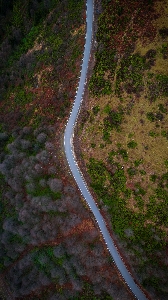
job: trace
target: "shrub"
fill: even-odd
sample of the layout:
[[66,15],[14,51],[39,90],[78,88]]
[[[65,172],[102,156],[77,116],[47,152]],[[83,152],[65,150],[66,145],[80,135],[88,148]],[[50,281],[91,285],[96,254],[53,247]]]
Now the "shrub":
[[112,128],[110,129],[116,128],[116,129],[121,125],[123,118],[123,112],[119,111],[118,112],[116,111],[111,110],[109,113],[109,115],[105,120],[105,126],[108,125],[106,126]]
[[91,147],[94,148],[96,147],[96,144],[95,143],[91,143]]
[[168,139],[168,131],[162,130],[161,132],[161,136],[162,136]]
[[94,115],[97,115],[100,110],[100,107],[97,105],[98,106],[94,106],[92,109]]
[[168,28],[164,27],[163,26],[160,30],[159,28],[159,34],[160,34],[162,38],[166,38],[168,35]]
[[105,146],[102,142],[99,146],[102,150]]
[[145,170],[141,170],[139,171],[141,175],[145,175],[146,173],[146,171]]
[[154,137],[158,136],[158,134],[156,132],[152,131],[150,131],[149,134],[149,136]]
[[104,108],[104,112],[107,114],[109,114],[111,112],[111,108],[108,103]]
[[152,49],[151,49],[147,51],[145,55],[145,56],[147,59],[154,58],[156,55],[156,50]]
[[168,43],[165,43],[162,45],[161,52],[163,56],[163,59],[167,59],[168,57]]
[[124,161],[128,161],[128,155],[126,150],[124,149],[120,149],[119,148],[118,153],[123,157]]
[[168,167],[168,159],[164,161],[164,163],[167,169]]
[[158,112],[157,114],[156,112],[156,118],[157,120],[162,121],[164,117],[162,113]]
[[157,119],[156,118],[153,112],[148,112],[146,115],[148,120],[152,122],[153,122]]
[[136,196],[135,199],[139,208],[139,209],[143,209],[144,205],[144,202],[141,196]]
[[134,192],[135,195],[142,195],[142,196],[146,194],[146,191],[141,187],[139,183],[136,183],[135,186],[136,188]]
[[156,79],[158,84],[158,88],[160,92],[163,96],[168,96],[168,76],[163,74],[158,74],[157,76],[156,74]]
[[107,143],[111,143],[110,138],[110,133],[104,129],[103,132],[103,140],[107,142]]
[[127,173],[128,171],[129,176],[133,176],[137,174],[137,170],[134,168],[131,167],[127,169]]
[[137,143],[133,140],[127,143],[128,148],[132,148],[133,149],[137,147]]
[[141,159],[137,160],[135,160],[134,163],[135,167],[138,167],[141,163],[142,165],[143,160]]
[[163,113],[166,113],[167,111],[163,104],[159,104],[158,106],[160,111]]
[[156,182],[157,176],[156,174],[152,174],[151,176],[150,174],[150,179],[152,182]]

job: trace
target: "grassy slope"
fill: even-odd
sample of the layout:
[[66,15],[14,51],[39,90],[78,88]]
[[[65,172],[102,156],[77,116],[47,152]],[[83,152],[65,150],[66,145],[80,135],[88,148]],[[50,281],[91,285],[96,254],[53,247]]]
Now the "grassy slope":
[[148,1],[139,3],[135,1],[117,1],[103,1],[104,9],[99,19],[99,26],[97,35],[98,47],[95,55],[96,59],[94,71],[89,84],[90,88],[90,94],[87,113],[88,121],[79,128],[81,142],[82,154],[90,176],[91,186],[96,193],[101,207],[102,200],[107,207],[111,218],[111,225],[114,231],[120,239],[129,258],[130,264],[136,272],[141,282],[151,293],[153,298],[166,299],[168,292],[167,259],[168,207],[168,161],[167,157],[168,151],[168,39],[168,25],[167,20],[168,6],[166,1]]
[[[1,127],[0,134],[1,149],[0,164],[1,173],[0,182],[1,188],[0,213],[0,272],[3,280],[10,284],[12,295],[19,299],[112,299],[116,297],[133,299],[133,297],[120,279],[105,247],[102,242],[102,238],[88,209],[80,197],[79,192],[72,178],[68,173],[62,146],[62,135],[75,93],[83,50],[85,29],[85,10],[84,1],[61,1],[55,0],[47,1],[21,0],[11,2],[1,1],[4,15],[1,19],[1,43],[0,56],[1,60],[0,81],[0,93],[1,97],[0,108]],[[5,298],[6,292],[1,281],[0,291],[1,296]],[[56,178],[55,187],[50,183]],[[53,252],[58,251],[57,257]]]

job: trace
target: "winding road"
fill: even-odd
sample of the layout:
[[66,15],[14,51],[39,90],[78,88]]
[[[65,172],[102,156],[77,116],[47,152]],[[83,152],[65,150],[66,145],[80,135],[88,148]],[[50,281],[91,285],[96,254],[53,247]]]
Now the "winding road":
[[66,127],[64,135],[64,145],[66,157],[70,168],[72,173],[83,196],[87,202],[90,208],[94,215],[104,239],[108,249],[113,259],[123,278],[137,299],[142,300],[147,300],[146,296],[140,288],[135,282],[133,278],[127,269],[117,250],[111,237],[106,227],[106,224],[89,191],[87,185],[77,164],[75,156],[73,142],[74,132],[74,128],[77,118],[79,112],[80,106],[84,92],[86,80],[88,66],[90,55],[92,39],[92,31],[94,12],[94,0],[86,0],[87,8],[87,19],[86,17],[87,26],[85,46],[82,66],[79,83],[75,98],[74,104],[68,121]]

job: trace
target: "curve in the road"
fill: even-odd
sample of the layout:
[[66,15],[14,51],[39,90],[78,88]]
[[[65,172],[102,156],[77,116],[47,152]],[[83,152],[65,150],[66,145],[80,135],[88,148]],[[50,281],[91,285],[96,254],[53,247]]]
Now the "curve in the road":
[[108,231],[103,218],[98,209],[90,193],[77,164],[75,157],[73,145],[74,128],[77,118],[84,91],[90,54],[92,39],[93,12],[93,0],[87,0],[87,16],[86,20],[87,22],[87,26],[85,46],[82,66],[79,83],[73,107],[65,130],[64,137],[64,145],[66,157],[70,168],[73,175],[83,196],[87,202],[95,217],[97,221],[98,225],[113,259],[123,278],[136,297],[140,300],[147,300],[145,295],[140,288],[135,282],[133,278],[127,269],[120,256]]

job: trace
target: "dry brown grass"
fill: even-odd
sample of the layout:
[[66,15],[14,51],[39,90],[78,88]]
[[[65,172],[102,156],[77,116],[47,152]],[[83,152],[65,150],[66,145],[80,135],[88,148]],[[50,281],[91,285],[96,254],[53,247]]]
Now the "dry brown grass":
[[[149,101],[146,88],[137,96],[136,94],[131,96],[125,92],[122,93],[123,102],[121,102],[114,92],[110,95],[93,98],[91,96],[88,105],[88,110],[91,114],[91,118],[86,121],[84,128],[80,136],[83,155],[86,165],[88,162],[90,157],[93,157],[106,163],[108,154],[111,150],[118,151],[118,144],[121,144],[121,147],[127,150],[128,156],[128,161],[126,162],[119,156],[114,156],[114,161],[119,162],[124,166],[125,173],[127,180],[127,186],[133,188],[136,183],[140,183],[142,187],[147,193],[142,197],[146,205],[151,194],[156,187],[156,183],[151,183],[149,175],[156,174],[160,176],[167,171],[164,161],[167,159],[168,147],[168,142],[166,138],[161,135],[161,131],[167,128],[168,120],[168,115],[164,115],[164,119],[161,121],[157,121],[157,128],[156,126],[156,122],[152,122],[147,119],[146,113],[151,112],[155,113],[158,109],[158,104],[168,105],[168,97],[160,97],[154,102]],[[153,49],[157,50],[155,65],[150,68],[150,70],[145,70],[143,77],[144,84],[146,84],[148,80],[148,73],[164,74],[168,74],[168,59],[164,60],[160,51],[163,43],[163,40],[158,33],[153,41],[146,41],[144,46],[144,41],[139,38],[136,43],[135,46],[134,54],[138,53],[143,56],[148,50]],[[105,143],[102,138],[103,124],[103,120],[107,115],[103,110],[107,104],[110,105],[111,109],[116,110],[121,104],[125,111],[129,107],[131,107],[129,114],[125,112],[123,122],[121,126],[121,133],[114,130],[111,131],[110,136],[111,144]],[[163,26],[168,27],[168,20],[167,16],[168,12],[168,4],[164,1],[157,1],[155,4],[156,12],[161,14],[158,18],[153,21],[154,26],[158,29],[162,28]],[[130,178],[126,170],[133,165],[135,160],[138,160],[143,159],[143,163],[137,167],[137,174]],[[138,211],[134,201],[131,197],[128,203],[130,210]],[[132,140],[137,141],[137,147],[133,149],[128,148],[127,143]],[[92,108],[96,105],[100,106],[100,110],[96,117],[92,112]],[[149,136],[150,131],[156,133],[156,137]],[[140,170],[144,170],[147,174],[141,175]],[[101,144],[105,144],[104,148],[99,147]],[[91,144],[95,144],[95,148],[91,148]],[[113,87],[116,78],[114,75]],[[166,38],[164,42],[168,40]]]

